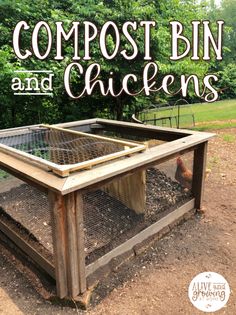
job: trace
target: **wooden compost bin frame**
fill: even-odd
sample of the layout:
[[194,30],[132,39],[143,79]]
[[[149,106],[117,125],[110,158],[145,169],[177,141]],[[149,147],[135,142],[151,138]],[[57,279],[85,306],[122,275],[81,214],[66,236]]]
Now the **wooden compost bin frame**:
[[[71,173],[75,171],[92,168],[92,167],[102,163],[107,162],[120,157],[131,155],[131,154],[143,151],[147,148],[143,143],[134,143],[134,142],[111,138],[77,131],[58,127],[59,126],[45,125],[42,124],[36,129],[36,127],[26,128],[22,131],[27,132],[31,130],[38,130],[41,128],[58,131],[83,137],[87,136],[89,138],[94,139],[101,140],[115,144],[124,145],[123,150],[113,153],[81,162],[76,163],[72,164],[60,165],[54,162],[49,161],[39,157],[9,146],[0,143],[0,151],[6,152],[8,154],[13,155],[19,158],[27,159],[42,166],[45,166],[56,174],[62,177],[67,177]],[[3,136],[9,132],[4,132],[0,132],[0,136]],[[12,132],[8,133],[12,136]]]
[[[58,176],[48,171],[47,167],[40,166],[4,152],[0,152],[0,168],[48,194],[53,224],[52,230],[53,234],[54,265],[39,253],[30,245],[0,220],[0,231],[7,235],[12,241],[51,276],[56,280],[57,293],[60,298],[75,298],[86,291],[88,284],[87,280],[95,275],[100,269],[109,264],[113,259],[130,251],[137,245],[157,234],[193,209],[200,209],[202,201],[204,186],[207,150],[207,142],[215,135],[209,133],[153,126],[95,118],[86,120],[54,125],[54,127],[65,128],[87,132],[99,133],[103,130],[132,135],[167,141],[167,142],[127,158],[110,162],[91,169],[73,173],[64,178]],[[194,197],[183,205],[112,250],[92,263],[86,266],[85,262],[83,220],[83,203],[82,196],[85,191],[100,187],[122,177],[161,163],[185,153],[194,151],[192,192]],[[19,131],[27,127],[20,127],[0,131],[0,132]],[[41,125],[35,125],[30,127],[36,127]]]

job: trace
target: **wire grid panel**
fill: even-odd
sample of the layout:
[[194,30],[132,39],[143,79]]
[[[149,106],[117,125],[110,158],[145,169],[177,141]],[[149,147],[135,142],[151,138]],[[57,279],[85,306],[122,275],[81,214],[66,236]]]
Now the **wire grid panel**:
[[113,249],[115,241],[119,241],[119,238],[127,237],[127,232],[131,230],[141,220],[141,216],[139,216],[120,201],[101,189],[100,189],[84,194],[84,223],[85,245],[86,262],[87,264],[102,256],[107,252]]
[[117,143],[113,143],[103,139],[98,139],[87,136],[83,136],[64,131],[44,128],[29,129],[24,131],[4,133],[0,135],[0,143],[7,146],[54,163],[60,165],[68,165],[82,162],[124,150],[124,145]]
[[[88,265],[135,235],[152,224],[156,222],[172,211],[179,207],[192,198],[191,187],[191,178],[186,178],[181,169],[180,171],[176,158],[163,163],[149,168],[144,171],[145,177],[145,200],[143,212],[138,213],[128,205],[131,205],[125,201],[132,197],[132,189],[128,190],[121,190],[125,196],[121,198],[121,191],[116,195],[110,193],[106,186],[96,190],[88,192],[84,194],[84,223],[86,264]],[[192,171],[192,164],[193,154],[189,153],[181,157],[182,162],[189,172],[188,176],[191,177]],[[126,180],[123,176],[121,179],[115,181],[118,191]],[[136,180],[133,190],[135,192],[139,184]]]
[[4,174],[1,170],[0,177],[0,220],[14,232],[51,262],[53,262],[53,252],[52,229],[52,225],[48,199],[46,194],[7,173]]

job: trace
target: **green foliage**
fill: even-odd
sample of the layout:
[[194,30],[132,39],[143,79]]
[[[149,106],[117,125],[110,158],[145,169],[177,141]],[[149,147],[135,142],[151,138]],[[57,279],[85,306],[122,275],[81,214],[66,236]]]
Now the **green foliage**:
[[225,53],[224,60],[227,63],[232,62],[230,63],[235,63],[236,59],[236,7],[236,1],[234,0],[222,0],[222,7],[220,10],[220,18],[222,18],[225,22],[228,30],[225,37],[225,46],[228,48]]
[[2,170],[0,170],[0,181],[2,181],[6,179],[11,175]]
[[[189,106],[185,106],[180,108],[180,115],[184,115],[194,113],[195,117],[195,120],[198,125],[202,123],[210,122],[225,121],[235,119],[236,115],[236,99],[228,100],[218,101],[214,103],[209,103],[193,104]],[[166,114],[167,108],[164,107],[158,111],[154,111],[147,113],[146,118],[151,120],[155,114],[159,117],[168,115]],[[172,112],[172,109],[169,110],[169,115],[173,116],[177,114],[178,109],[176,107]],[[162,110],[163,112],[165,114],[162,114]]]
[[236,64],[235,64],[229,63],[231,64],[226,65],[223,70],[219,71],[220,81],[220,85],[222,88],[223,89],[222,98],[231,98],[235,97],[236,93]]
[[225,142],[231,143],[235,142],[236,138],[234,135],[230,134],[224,134],[222,137]]
[[236,6],[236,0],[222,0],[220,7],[216,7],[213,0],[211,0],[211,4],[209,10],[209,15],[212,20],[220,20],[220,19],[225,21],[224,32],[223,61],[219,63],[211,63],[210,71],[218,73],[219,81],[218,88],[223,91],[220,95],[220,99],[235,98],[236,94],[236,75],[235,73],[236,67],[235,63],[236,59]]
[[[102,97],[97,91],[90,96],[85,96],[75,101],[70,99],[66,93],[64,87],[63,77],[66,66],[72,62],[73,52],[73,38],[63,44],[64,61],[55,61],[55,40],[49,57],[45,60],[39,60],[34,57],[30,57],[25,60],[17,59],[12,48],[12,32],[17,22],[22,20],[27,21],[31,30],[38,21],[47,21],[50,25],[55,38],[55,21],[63,21],[65,30],[69,30],[73,21],[90,21],[95,23],[99,29],[108,20],[115,22],[120,28],[125,21],[155,20],[157,24],[156,30],[152,30],[151,52],[153,60],[157,62],[159,69],[157,84],[161,82],[163,76],[169,73],[174,74],[178,80],[181,74],[196,74],[201,78],[212,70],[220,73],[221,80],[218,87],[223,87],[230,84],[230,97],[235,93],[235,77],[232,81],[235,71],[234,61],[232,66],[218,68],[212,63],[200,61],[194,62],[188,57],[178,62],[171,61],[169,58],[171,51],[169,22],[176,19],[185,25],[185,34],[191,41],[191,20],[204,19],[211,11],[210,6],[207,13],[206,6],[207,1],[198,2],[194,0],[161,0],[157,1],[137,0],[67,0],[63,1],[47,0],[36,1],[26,0],[1,0],[0,5],[0,84],[0,124],[1,128],[44,122],[53,123],[98,116],[122,119],[129,119],[132,113],[139,111],[151,102],[165,101],[167,97],[162,92],[148,97],[141,95],[135,97],[129,96],[124,93],[119,97]],[[115,89],[120,89],[122,79],[127,73],[132,73],[138,76],[139,85],[130,83],[131,90],[140,90],[142,79],[142,70],[146,64],[143,59],[144,51],[144,29],[140,27],[133,34],[139,49],[139,53],[136,59],[129,62],[119,55],[111,61],[104,59],[101,55],[98,39],[91,44],[91,51],[92,61],[79,60],[85,70],[91,62],[98,62],[103,70],[98,78],[107,83],[110,71],[114,72]],[[47,96],[14,96],[11,87],[11,81],[14,76],[14,70],[52,70],[54,74],[53,83],[53,97]],[[234,4],[235,0],[223,0],[222,14],[229,16],[232,23],[229,27],[229,36],[234,36],[230,32],[234,28],[235,22],[228,7]],[[71,78],[71,86],[73,91],[82,91],[84,84],[84,78],[79,77],[74,71]],[[24,31],[21,37],[21,44],[22,50],[31,48],[31,31]],[[125,38],[121,35],[121,47],[132,54],[132,48]],[[107,38],[108,51],[112,51],[114,47],[114,35],[112,31]],[[46,32],[40,32],[40,41],[42,52],[46,44]],[[83,53],[83,29],[79,35],[79,45],[81,56]],[[193,88],[190,87],[188,100],[194,100]],[[25,74],[21,74],[21,78],[25,78]],[[236,48],[232,46],[229,51]],[[176,94],[175,99],[180,98]]]

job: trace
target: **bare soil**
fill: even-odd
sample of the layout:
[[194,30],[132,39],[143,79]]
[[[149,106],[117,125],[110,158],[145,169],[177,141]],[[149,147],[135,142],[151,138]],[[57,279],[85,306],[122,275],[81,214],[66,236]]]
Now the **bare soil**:
[[208,168],[212,170],[206,182],[204,202],[204,213],[198,214],[191,219],[174,229],[162,240],[157,242],[142,255],[138,256],[120,268],[119,272],[113,274],[102,282],[94,292],[90,308],[86,311],[82,311],[72,308],[59,306],[44,300],[37,293],[31,283],[17,267],[15,259],[0,245],[0,315],[17,314],[37,315],[66,314],[112,315],[119,314],[161,314],[169,315],[182,314],[203,314],[193,307],[188,298],[187,292],[189,284],[196,274],[206,271],[213,271],[222,274],[228,281],[231,288],[231,295],[226,307],[216,313],[219,314],[236,314],[236,205],[236,138],[224,135],[236,135],[236,129],[224,129],[217,132],[218,136],[210,142],[208,154]]

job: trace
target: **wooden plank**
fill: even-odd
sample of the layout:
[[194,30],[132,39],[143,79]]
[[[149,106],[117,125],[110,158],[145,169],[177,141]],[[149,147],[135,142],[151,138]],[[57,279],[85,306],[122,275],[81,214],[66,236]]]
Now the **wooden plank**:
[[29,162],[33,162],[39,164],[40,166],[47,167],[49,171],[50,170],[56,169],[57,170],[64,170],[64,166],[61,166],[52,162],[48,161],[44,159],[28,153],[14,148],[0,143],[0,151],[2,151],[4,153],[12,155],[18,158],[19,159],[23,159],[27,161],[29,164]]
[[10,154],[19,158],[25,159],[25,160],[36,163],[43,166],[48,167],[48,169],[53,171],[60,176],[64,177],[69,175],[69,173],[75,171],[80,170],[86,168],[90,168],[95,165],[109,161],[115,159],[119,157],[126,156],[137,152],[144,151],[147,147],[143,144],[131,143],[131,142],[108,138],[92,134],[88,134],[81,132],[70,130],[66,130],[58,127],[43,125],[41,127],[76,134],[99,139],[116,143],[121,144],[128,147],[121,151],[106,155],[86,161],[73,164],[61,165],[55,163],[33,155],[28,153],[11,147],[0,143],[0,150],[6,154]]
[[151,163],[159,163],[159,162],[172,157],[180,152],[184,152],[188,149],[194,148],[195,145],[205,142],[215,134],[197,133],[196,134],[176,140],[171,143],[165,143],[155,148],[152,148],[140,154],[105,165],[101,165],[100,167],[96,167],[96,170],[87,170],[76,174],[72,174],[67,178],[61,178],[51,173],[45,168],[42,166],[27,163],[24,159],[21,160],[6,153],[0,152],[0,166],[15,176],[23,180],[30,180],[42,186],[50,189],[56,192],[61,192],[62,194],[66,194],[75,190],[96,184],[96,183],[108,180],[119,175],[125,174]]
[[65,196],[61,196],[54,193],[50,193],[51,206],[53,214],[52,218],[54,223],[53,230],[53,238],[55,261],[57,291],[58,295],[62,298],[66,296],[72,298],[73,298],[86,291],[85,265],[84,246],[83,217],[83,201],[80,192],[73,192]]
[[86,267],[86,277],[93,273],[98,269],[107,264],[114,258],[125,253],[126,252],[132,249],[135,245],[140,243],[147,239],[151,236],[159,232],[167,226],[168,226],[175,221],[180,218],[189,211],[194,208],[195,199],[192,199],[186,203],[182,206],[172,212],[157,222],[153,224],[136,235],[111,251],[103,256],[93,263],[92,263]]
[[[137,129],[131,128],[128,126],[119,126],[121,127],[106,124],[103,125],[103,130],[105,131],[114,132],[120,135],[125,138],[127,135],[132,136],[143,138],[156,139],[168,142],[176,140],[184,137],[189,135],[178,134],[176,133],[169,133],[165,131],[155,130],[142,129],[138,128]],[[146,127],[150,127],[151,126],[145,125]],[[155,127],[157,126],[152,126]]]
[[89,169],[93,166],[110,161],[116,159],[120,157],[130,156],[131,154],[140,152],[145,150],[147,146],[143,145],[139,145],[139,146],[132,148],[126,148],[122,151],[106,155],[86,161],[74,164],[66,165],[63,166],[63,168],[52,168],[53,172],[63,177],[69,176],[70,172],[72,172],[85,169]]
[[15,130],[8,130],[8,129],[1,132],[0,133],[0,139],[2,139],[13,136],[17,136],[21,135],[20,136],[29,134],[30,130],[28,127],[27,129]]
[[73,298],[77,296],[80,292],[79,275],[77,247],[77,238],[76,215],[75,193],[70,193],[64,197],[66,217],[67,232],[67,243],[66,247],[67,253],[67,272],[68,290],[69,296],[73,297]]
[[141,214],[145,212],[146,204],[146,171],[138,171],[128,176],[124,176],[117,180],[112,181],[110,184],[106,185],[103,189],[112,196],[119,200],[129,208],[133,210],[138,214]]
[[[63,128],[68,128],[79,127],[83,128],[85,126],[89,126],[92,124],[96,123],[96,118],[92,118],[94,119],[90,119],[78,121],[63,123],[53,125],[56,126]],[[23,131],[28,131],[36,128],[40,128],[41,124],[36,124],[34,125],[30,125],[18,127],[11,128],[5,129],[0,129],[0,132],[1,136],[6,133],[13,132],[17,133],[16,134]],[[89,129],[91,129],[90,127]]]
[[76,228],[77,234],[77,245],[78,265],[79,281],[80,289],[80,293],[84,293],[85,292],[87,288],[86,284],[85,267],[85,252],[84,237],[85,239],[84,232],[83,209],[83,200],[82,195],[80,191],[76,191],[75,194],[75,200],[76,204],[75,209],[76,211],[75,216],[76,224],[77,230]]
[[145,142],[148,148],[152,148],[153,147],[158,146],[164,143],[163,141],[155,139],[150,139],[152,140],[149,140]]
[[36,128],[40,126],[41,125],[37,124],[35,125],[30,125],[18,127],[11,128],[5,129],[1,129],[0,132],[2,134],[10,132],[19,131],[25,130],[25,129],[29,130],[31,128]]
[[95,118],[91,118],[93,119],[89,119],[76,121],[63,123],[56,124],[52,125],[55,126],[63,128],[71,128],[81,126],[93,124],[97,122],[97,119]]
[[3,233],[14,243],[35,262],[45,271],[53,278],[55,279],[55,269],[53,264],[39,253],[39,252],[27,242],[23,239],[14,231],[3,222],[0,219],[0,231]]
[[174,157],[178,154],[183,154],[194,148],[194,146],[207,140],[199,134],[192,135],[185,138],[179,139],[172,142],[171,145],[169,143],[165,143],[157,147],[150,148],[141,154],[139,154],[132,156],[127,159],[123,159],[119,161],[105,165],[103,165],[98,168],[96,168],[96,172],[92,170],[89,170],[85,172],[81,172],[79,176],[76,174],[72,174],[66,180],[62,190],[62,195],[78,189],[84,188],[97,183],[104,181],[115,176],[124,174],[138,168],[147,166],[153,163],[157,164],[161,161]]
[[95,123],[91,125],[91,130],[94,132],[99,132],[100,130],[104,130],[104,126],[100,124],[96,123]]
[[191,130],[171,128],[157,126],[140,124],[134,123],[111,120],[102,119],[98,118],[96,122],[104,126],[104,130],[111,131],[115,131],[122,134],[134,135],[143,137],[154,138],[165,141],[173,141],[191,135],[200,134],[204,137],[207,138],[207,137],[211,138],[212,134],[204,132],[200,132]]
[[196,209],[200,209],[201,207],[203,196],[205,181],[206,159],[207,161],[207,142],[203,142],[205,143],[199,144],[199,145],[194,151],[193,175],[192,191],[195,197],[195,207]]
[[3,166],[0,163],[0,169],[6,172],[11,175],[15,176],[16,177],[26,183],[36,188],[44,193],[48,194],[48,189],[44,186],[39,185],[38,183],[26,177],[25,176],[24,180],[22,180],[22,176],[20,175],[19,174],[19,173],[12,170],[8,168]]
[[94,119],[90,119],[86,120],[71,122],[63,123],[52,125],[55,126],[60,127],[62,128],[74,130],[91,133],[93,132],[92,129],[92,125],[97,123],[95,117]]
[[[106,136],[101,136],[93,134],[86,133],[74,130],[62,128],[52,125],[43,125],[42,123],[41,127],[51,129],[60,131],[73,134],[83,136],[81,137],[86,137],[98,139],[114,143],[117,143],[125,146],[136,147],[138,146],[138,144],[130,141],[122,140],[114,138],[104,137]],[[139,144],[142,145],[142,143]]]
[[47,188],[60,193],[66,180],[62,178],[59,178],[46,170],[42,168],[40,168],[36,165],[32,165],[26,162],[27,161],[20,160],[15,157],[2,152],[0,152],[0,168],[3,169],[14,176],[26,182],[35,186],[39,189],[43,189],[44,186],[47,192]]
[[195,134],[196,132],[197,131],[190,130],[173,128],[157,126],[140,124],[138,123],[134,123],[126,122],[122,121],[110,120],[99,118],[97,119],[97,123],[99,123],[108,126],[106,125],[115,126],[120,128],[125,127],[127,127],[131,129],[147,130],[152,131],[152,130],[156,131],[163,132],[171,134],[177,134],[186,136],[187,135]]
[[50,170],[62,177],[69,176],[69,173],[75,171],[83,169],[90,168],[95,165],[103,163],[120,157],[129,155],[138,152],[145,150],[146,146],[144,145],[140,145],[136,147],[132,148],[125,149],[125,150],[110,154],[90,160],[78,163],[73,164],[61,165],[51,162],[39,157],[30,154],[16,149],[2,144],[0,144],[0,151],[6,154],[10,154],[18,158],[23,159],[27,162],[33,162],[41,166],[47,167],[49,172]]
[[[103,165],[96,169],[96,171],[92,170],[83,171],[77,174],[72,174],[67,178],[59,178],[46,170],[35,165],[31,165],[24,161],[0,152],[0,166],[15,176],[23,180],[27,180],[32,181],[39,185],[50,189],[56,192],[61,192],[65,194],[78,189],[93,185],[101,181],[109,180],[113,177],[127,173],[151,163],[157,163],[172,157],[180,152],[184,153],[187,150],[193,148],[197,144],[204,142],[208,139],[200,133],[193,136],[191,136],[174,141],[171,144],[165,143],[157,147],[152,148],[142,153],[124,160],[116,161],[110,165]],[[211,135],[212,138],[215,135]]]
[[115,126],[120,128],[127,127],[125,128],[144,130],[160,132],[164,132],[172,134],[177,134],[186,136],[190,135],[201,134],[207,136],[212,136],[212,133],[202,132],[197,131],[188,129],[181,129],[166,127],[147,125],[135,123],[120,121],[97,118],[96,123],[106,126],[110,125],[111,126]]
[[60,195],[50,191],[49,193],[49,197],[52,219],[53,224],[52,228],[53,240],[54,257],[56,277],[56,281],[57,293],[60,298],[64,298],[69,294],[67,282],[67,257],[66,248],[67,244],[66,217],[64,202],[63,197]]
[[85,263],[84,245],[83,206],[83,201],[81,193],[77,191],[64,196],[66,213],[67,239],[66,252],[67,250],[67,276],[69,297],[74,298],[80,294],[86,291]]

